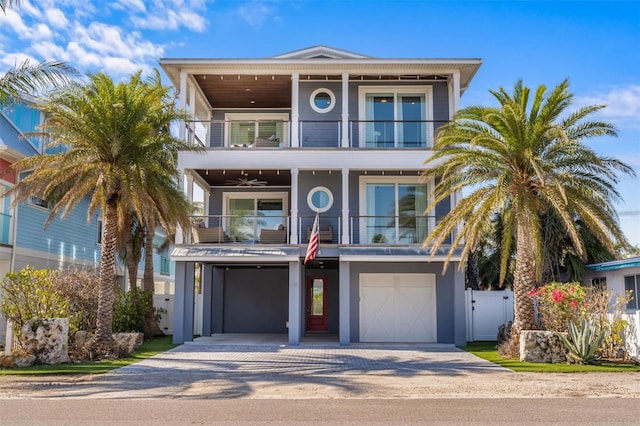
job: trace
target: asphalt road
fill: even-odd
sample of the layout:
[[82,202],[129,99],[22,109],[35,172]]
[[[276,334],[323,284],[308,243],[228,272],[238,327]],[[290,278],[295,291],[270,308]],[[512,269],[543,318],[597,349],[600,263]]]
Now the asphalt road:
[[637,425],[639,420],[640,399],[597,398],[513,399],[406,399],[272,400],[228,399],[222,400],[190,399],[179,399],[109,400],[39,399],[0,400],[0,425],[54,425],[58,424],[107,425],[133,424],[137,425],[252,424],[426,424],[443,425],[472,424],[476,425],[491,424],[527,425],[534,424],[573,425]]

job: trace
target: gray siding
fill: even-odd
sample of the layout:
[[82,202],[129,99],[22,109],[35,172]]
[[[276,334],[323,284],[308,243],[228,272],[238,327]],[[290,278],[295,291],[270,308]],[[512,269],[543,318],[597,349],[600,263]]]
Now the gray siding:
[[465,318],[455,318],[454,311],[454,269],[450,265],[443,276],[442,271],[442,263],[429,263],[425,262],[417,263],[360,263],[352,262],[350,272],[350,302],[351,342],[359,342],[359,273],[432,273],[436,275],[437,334],[438,343],[446,343],[451,344],[455,343],[455,322],[465,321]]
[[298,185],[298,215],[301,221],[300,234],[302,243],[308,243],[307,232],[307,228],[312,226],[315,216],[315,212],[311,210],[307,203],[307,197],[311,189],[317,186],[323,186],[327,188],[332,192],[334,199],[332,207],[326,212],[321,213],[319,218],[320,222],[321,230],[325,230],[330,224],[333,229],[333,242],[338,243],[339,219],[342,213],[342,189],[341,184],[342,176],[340,171],[336,171],[329,175],[328,173],[323,171],[321,175],[315,175],[310,171],[300,171]]

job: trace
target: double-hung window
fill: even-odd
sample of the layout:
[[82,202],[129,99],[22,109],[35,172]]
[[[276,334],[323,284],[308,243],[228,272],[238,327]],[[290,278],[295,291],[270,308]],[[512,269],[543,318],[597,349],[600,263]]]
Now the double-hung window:
[[432,145],[431,141],[433,132],[432,91],[432,86],[360,86],[359,91],[359,147],[388,148],[426,148]]

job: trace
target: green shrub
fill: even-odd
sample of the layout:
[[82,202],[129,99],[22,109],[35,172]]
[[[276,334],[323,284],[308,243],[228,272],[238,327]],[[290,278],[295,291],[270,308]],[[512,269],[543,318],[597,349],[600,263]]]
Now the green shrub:
[[69,318],[71,314],[70,304],[61,292],[56,289],[54,281],[59,272],[45,269],[36,271],[32,267],[28,266],[18,272],[8,273],[0,284],[0,290],[4,294],[0,307],[0,311],[7,319],[12,321],[18,342],[21,343],[21,335],[18,331],[31,319],[38,318]]
[[142,332],[145,319],[152,313],[158,321],[161,310],[153,308],[153,293],[136,288],[124,293],[120,293],[114,306],[113,329],[114,332]]

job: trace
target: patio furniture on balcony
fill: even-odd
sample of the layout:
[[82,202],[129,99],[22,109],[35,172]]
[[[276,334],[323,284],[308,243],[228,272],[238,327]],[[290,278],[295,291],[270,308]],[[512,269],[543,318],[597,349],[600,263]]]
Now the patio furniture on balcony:
[[286,244],[287,238],[287,233],[285,228],[282,226],[277,229],[260,229],[260,235],[259,242],[262,244]]
[[205,243],[223,243],[228,241],[227,235],[225,233],[223,227],[215,227],[209,228],[201,227],[197,227],[193,229],[193,239],[196,244]]
[[[319,228],[320,228],[318,237],[318,241],[322,243],[333,243],[333,225],[328,225],[324,226],[320,223]],[[310,240],[311,236],[311,232],[312,230],[311,226],[307,226],[307,240]]]

